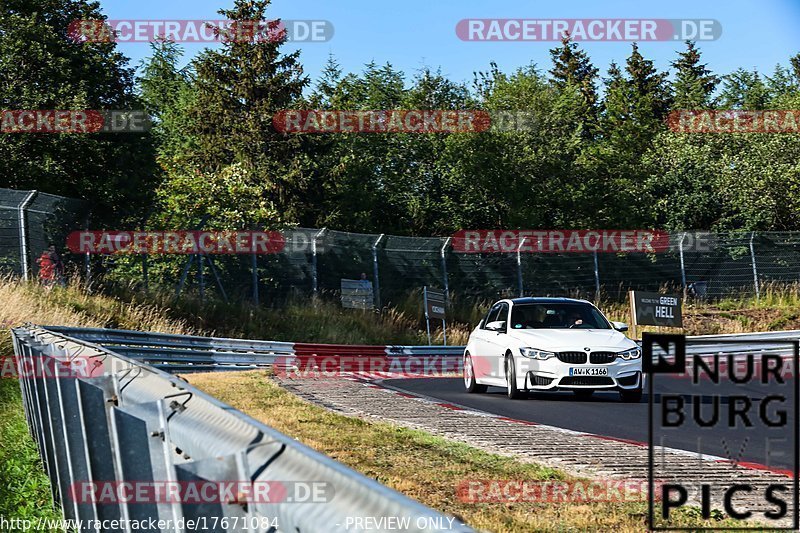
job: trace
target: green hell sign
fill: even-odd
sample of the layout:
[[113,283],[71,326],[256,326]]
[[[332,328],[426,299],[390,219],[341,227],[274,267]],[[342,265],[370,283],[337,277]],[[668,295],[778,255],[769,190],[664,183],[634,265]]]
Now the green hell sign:
[[676,295],[670,295],[646,292],[632,291],[631,296],[631,303],[636,324],[641,325],[662,326],[679,328],[683,327],[681,311],[681,297]]

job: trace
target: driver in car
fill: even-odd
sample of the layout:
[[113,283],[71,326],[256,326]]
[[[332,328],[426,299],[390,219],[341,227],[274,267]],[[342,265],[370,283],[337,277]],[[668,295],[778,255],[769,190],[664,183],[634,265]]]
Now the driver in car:
[[583,325],[583,320],[579,314],[575,312],[572,312],[569,317],[568,326],[571,327]]

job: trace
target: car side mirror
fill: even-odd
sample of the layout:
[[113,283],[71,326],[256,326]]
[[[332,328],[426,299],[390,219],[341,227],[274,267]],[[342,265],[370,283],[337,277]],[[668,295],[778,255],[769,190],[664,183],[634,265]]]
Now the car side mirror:
[[623,322],[612,322],[612,326],[617,330],[621,332],[627,332],[629,328],[627,324]]
[[492,331],[500,332],[504,332],[506,330],[506,326],[504,321],[492,321],[494,322],[490,322],[486,325],[486,329]]

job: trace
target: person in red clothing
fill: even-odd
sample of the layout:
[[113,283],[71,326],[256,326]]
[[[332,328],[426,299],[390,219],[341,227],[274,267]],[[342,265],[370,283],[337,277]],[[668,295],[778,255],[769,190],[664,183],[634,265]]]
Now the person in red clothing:
[[39,267],[39,278],[41,283],[47,287],[53,287],[56,283],[61,284],[63,277],[63,264],[55,249],[55,246],[50,245],[37,260]]

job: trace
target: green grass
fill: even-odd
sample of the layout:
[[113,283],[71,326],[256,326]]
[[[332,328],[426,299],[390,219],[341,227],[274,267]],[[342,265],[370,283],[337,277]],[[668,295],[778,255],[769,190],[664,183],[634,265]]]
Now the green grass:
[[60,517],[60,511],[53,506],[49,480],[45,474],[34,442],[29,433],[23,410],[19,383],[16,379],[0,378],[0,516],[36,520],[40,518],[56,520]]

